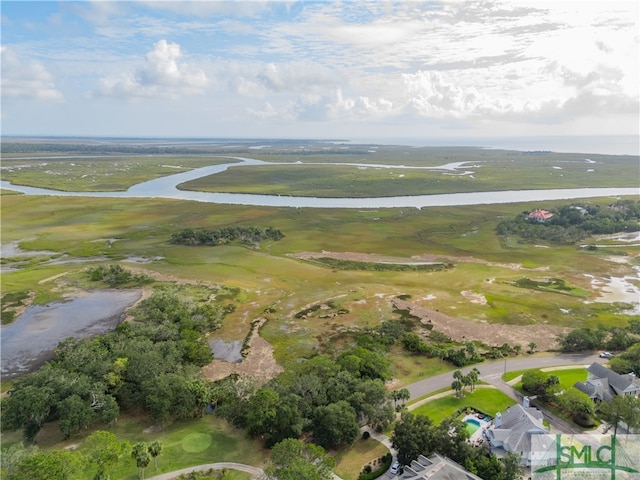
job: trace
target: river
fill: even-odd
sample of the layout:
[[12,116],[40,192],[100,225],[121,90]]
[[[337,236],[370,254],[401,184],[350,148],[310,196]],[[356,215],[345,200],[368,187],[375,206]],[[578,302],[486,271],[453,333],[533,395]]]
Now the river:
[[[364,209],[391,208],[419,208],[442,206],[456,206],[490,204],[497,204],[602,197],[631,196],[640,194],[640,188],[636,187],[549,189],[539,190],[515,190],[406,196],[359,198],[329,198],[247,194],[215,193],[179,190],[177,186],[182,183],[202,177],[219,173],[236,166],[273,165],[273,163],[242,157],[232,157],[236,162],[199,168],[151,180],[134,185],[124,192],[68,192],[32,187],[14,185],[7,181],[0,181],[0,187],[30,195],[63,196],[110,198],[161,198],[187,200],[208,203],[303,208],[341,208]],[[379,168],[444,170],[453,171],[464,167],[466,162],[457,162],[434,167],[413,167],[393,165],[374,165]],[[335,164],[331,165],[346,165],[368,167],[375,166],[370,164]]]

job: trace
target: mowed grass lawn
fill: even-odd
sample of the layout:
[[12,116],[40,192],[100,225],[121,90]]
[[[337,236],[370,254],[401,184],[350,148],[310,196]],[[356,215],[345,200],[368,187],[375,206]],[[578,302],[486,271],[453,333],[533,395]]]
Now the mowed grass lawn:
[[389,451],[385,446],[373,438],[364,439],[359,438],[350,448],[339,452],[335,457],[336,462],[335,473],[344,480],[356,480],[363,467],[368,463],[375,459],[379,458],[388,453]]
[[[546,375],[554,375],[558,377],[560,386],[563,388],[572,388],[576,382],[584,382],[587,378],[587,370],[583,366],[578,368],[550,370],[541,370]],[[511,379],[516,378],[529,370],[524,370],[517,372],[507,372],[511,375]],[[513,387],[521,391],[522,391],[522,382],[521,380]]]
[[515,401],[501,391],[494,388],[487,388],[481,387],[461,398],[457,398],[453,394],[430,401],[412,410],[412,413],[416,415],[425,415],[429,417],[433,424],[438,424],[448,417],[452,415],[458,410],[465,407],[471,407],[493,416],[498,412],[502,412],[516,403]]
[[[208,415],[201,419],[177,421],[163,427],[151,425],[148,420],[136,416],[122,415],[115,424],[105,429],[115,434],[119,440],[126,440],[132,445],[138,442],[150,443],[157,440],[162,443],[163,449],[157,460],[158,468],[154,469],[153,461],[145,471],[145,478],[163,473],[198,465],[220,462],[233,462],[262,467],[268,456],[268,451],[263,447],[261,442],[248,437],[245,432],[232,426],[227,422],[214,415]],[[64,441],[56,423],[49,423],[38,435],[36,441],[43,451],[65,448],[77,448],[82,451],[83,440],[92,433],[84,431]],[[121,480],[133,480],[138,478],[137,468],[134,460],[129,456],[121,459],[113,471],[111,478]],[[8,436],[3,432],[3,443],[17,441],[20,437],[19,432],[9,432]],[[89,471],[90,477],[86,471],[74,478],[81,480],[92,477],[94,471]],[[237,479],[249,478],[244,474],[233,475],[224,478]]]

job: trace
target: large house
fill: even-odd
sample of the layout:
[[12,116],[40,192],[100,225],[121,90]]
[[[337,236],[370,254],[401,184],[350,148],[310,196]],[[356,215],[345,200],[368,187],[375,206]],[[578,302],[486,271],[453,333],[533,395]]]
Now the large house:
[[640,380],[633,374],[621,375],[611,370],[596,362],[587,367],[588,377],[586,382],[575,382],[574,387],[588,395],[595,401],[611,401],[615,396],[622,395],[640,395]]
[[553,213],[550,212],[545,210],[540,209],[536,209],[528,214],[528,219],[537,221],[542,223],[547,220],[553,217]]
[[404,467],[404,471],[401,480],[482,480],[481,478],[469,472],[457,463],[446,457],[434,453],[428,458],[420,454],[417,460],[412,461],[411,465]]
[[486,430],[486,437],[489,443],[491,451],[500,458],[504,457],[508,451],[521,455],[521,466],[530,466],[532,459],[532,435],[543,435],[548,436],[549,430],[543,423],[543,415],[538,409],[528,406],[528,399],[525,398],[525,406],[518,404],[509,408],[503,413],[497,413],[491,427]]

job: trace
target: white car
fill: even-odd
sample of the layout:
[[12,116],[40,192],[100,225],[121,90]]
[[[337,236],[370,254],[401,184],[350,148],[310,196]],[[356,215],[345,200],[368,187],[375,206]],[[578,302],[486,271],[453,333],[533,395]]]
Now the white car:
[[396,475],[398,473],[400,466],[399,462],[397,461],[395,461],[392,465],[389,471],[392,475]]
[[603,352],[599,354],[600,359],[601,358],[612,358],[614,355],[612,353],[608,352]]

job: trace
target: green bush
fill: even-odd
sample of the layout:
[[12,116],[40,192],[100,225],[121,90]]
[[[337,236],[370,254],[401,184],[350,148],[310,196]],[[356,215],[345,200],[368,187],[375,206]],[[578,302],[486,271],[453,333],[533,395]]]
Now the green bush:
[[[381,458],[381,466],[377,470],[368,472],[363,472],[358,476],[358,480],[373,480],[378,478],[384,474],[390,467],[392,462],[392,457],[391,453],[388,453]],[[372,468],[368,465],[364,468],[369,467],[369,471]]]

